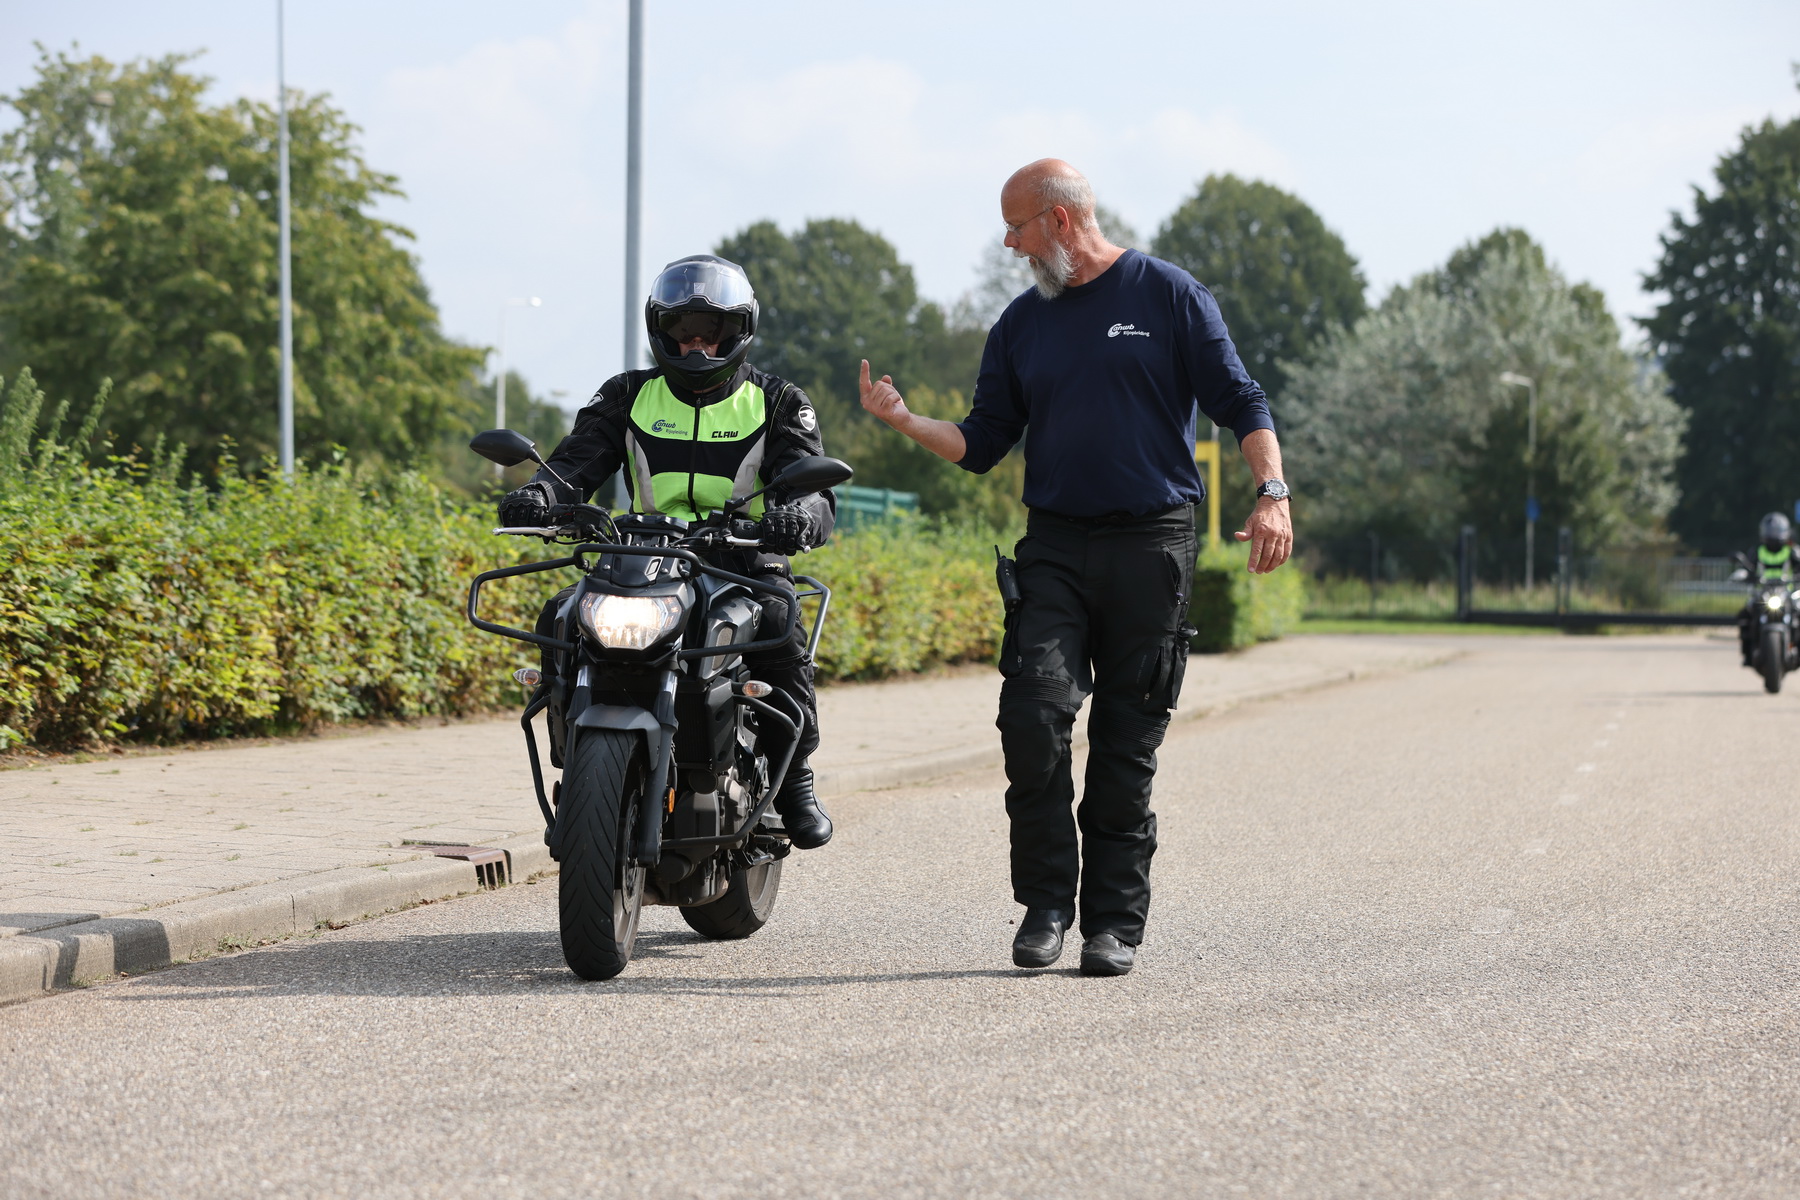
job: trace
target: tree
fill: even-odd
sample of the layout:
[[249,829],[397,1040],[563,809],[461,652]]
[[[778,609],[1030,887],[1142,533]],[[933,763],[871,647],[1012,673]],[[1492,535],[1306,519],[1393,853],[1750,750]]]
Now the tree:
[[753,359],[760,366],[799,384],[820,401],[848,407],[857,405],[859,362],[867,357],[878,370],[911,384],[932,354],[927,342],[944,340],[946,328],[940,308],[919,299],[912,272],[885,238],[847,219],[812,220],[790,237],[769,221],[758,222],[718,245],[716,253],[743,266],[756,290],[762,313]]
[[[1524,232],[1503,229],[1458,251],[1445,266],[1393,291],[1377,310],[1326,338],[1311,364],[1294,366],[1287,395],[1284,446],[1308,525],[1317,539],[1359,539],[1371,529],[1390,544],[1423,542],[1437,548],[1414,558],[1417,569],[1451,544],[1461,523],[1475,523],[1487,545],[1523,537],[1528,394],[1498,379],[1507,370],[1536,380],[1539,402],[1535,487],[1544,527],[1571,526],[1580,545],[1591,549],[1653,536],[1677,496],[1670,478],[1685,421],[1653,369],[1627,352],[1597,290],[1568,283]],[[1539,539],[1540,572],[1554,553],[1552,538]]]
[[1696,186],[1692,219],[1674,213],[1658,266],[1646,276],[1647,286],[1667,292],[1668,298],[1644,324],[1672,384],[1674,400],[1691,416],[1687,441],[1677,472],[1682,494],[1671,524],[1684,539],[1703,550],[1719,552],[1748,545],[1761,513],[1789,509],[1800,494],[1800,121],[1767,121],[1743,131],[1739,145],[1720,159],[1714,171],[1718,194],[1710,196]]
[[[200,99],[208,81],[186,71],[183,55],[125,64],[41,52],[37,81],[7,100],[20,122],[0,140],[0,367],[30,364],[51,395],[91,395],[104,375],[116,380],[106,424],[122,447],[168,437],[205,452],[227,438],[249,457],[272,453],[277,437],[277,117],[271,106],[244,101],[215,109]],[[446,340],[401,229],[371,215],[380,197],[401,195],[395,178],[370,169],[354,145],[355,127],[321,97],[295,96],[289,114],[293,206],[296,441],[303,454],[341,443],[358,456],[408,460],[453,427],[460,388],[480,362],[481,351]]]
[[1233,339],[1250,375],[1275,399],[1286,391],[1289,362],[1303,362],[1331,329],[1351,325],[1365,313],[1365,281],[1342,240],[1300,199],[1272,185],[1228,175],[1209,175],[1194,194],[1169,217],[1152,242],[1150,252],[1187,270],[1215,294]]
[[[497,477],[492,464],[467,448],[472,434],[494,426],[495,379],[472,374],[464,380],[450,426],[442,436],[436,448],[436,475],[446,484],[476,495],[486,495],[500,477],[508,489],[524,484],[538,468],[528,461],[508,469]],[[572,427],[573,416],[548,399],[534,394],[526,380],[516,371],[508,370],[506,388],[506,425],[534,441],[546,458]],[[610,501],[610,492],[600,496],[601,503]]]

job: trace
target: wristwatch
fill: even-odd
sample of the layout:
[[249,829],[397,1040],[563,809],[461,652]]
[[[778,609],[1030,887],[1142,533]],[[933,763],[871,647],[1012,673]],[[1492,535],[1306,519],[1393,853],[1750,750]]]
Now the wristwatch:
[[1259,498],[1266,497],[1276,500],[1287,500],[1291,495],[1289,487],[1281,479],[1270,479],[1261,484],[1257,489],[1256,494]]

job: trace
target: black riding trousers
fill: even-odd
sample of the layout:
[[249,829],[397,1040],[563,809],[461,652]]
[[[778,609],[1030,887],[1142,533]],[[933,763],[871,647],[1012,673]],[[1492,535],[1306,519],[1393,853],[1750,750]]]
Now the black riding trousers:
[[[1197,548],[1192,505],[1146,518],[1076,520],[1034,509],[1016,553],[1021,602],[1009,616],[999,664],[1003,680],[998,716],[1009,783],[1005,802],[1011,825],[1011,868],[1015,899],[1023,905],[1074,912],[1079,889],[1080,931],[1085,938],[1108,932],[1131,946],[1142,941],[1150,894],[1149,866],[1156,847],[1156,819],[1150,805],[1156,756],[1181,687],[1191,633],[1185,620]],[[1089,753],[1083,796],[1074,812],[1071,741],[1075,716],[1090,695]]]

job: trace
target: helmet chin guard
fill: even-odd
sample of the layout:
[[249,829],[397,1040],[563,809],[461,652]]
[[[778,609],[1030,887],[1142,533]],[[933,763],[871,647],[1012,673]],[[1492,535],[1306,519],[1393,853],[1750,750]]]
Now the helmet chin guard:
[[[645,321],[652,357],[670,379],[692,391],[705,391],[724,383],[744,362],[756,330],[759,308],[747,276],[740,266],[712,255],[695,255],[670,263],[653,283],[645,308]],[[713,327],[720,337],[715,356],[695,347],[684,354],[670,329],[707,325],[706,316],[716,317]]]

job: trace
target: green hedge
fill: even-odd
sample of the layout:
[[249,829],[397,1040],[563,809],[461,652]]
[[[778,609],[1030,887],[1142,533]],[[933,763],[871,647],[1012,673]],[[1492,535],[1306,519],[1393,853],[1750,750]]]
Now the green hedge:
[[1017,540],[985,530],[941,526],[927,520],[912,518],[874,525],[794,560],[795,572],[816,577],[833,589],[834,597],[817,656],[820,678],[870,679],[952,662],[992,661],[997,654],[1003,613],[994,582],[994,546]]
[[1304,606],[1304,581],[1301,573],[1290,564],[1264,575],[1252,575],[1248,570],[1248,545],[1234,542],[1204,550],[1197,562],[1189,622],[1199,631],[1191,644],[1197,652],[1214,653],[1242,649],[1259,641],[1275,640],[1299,626]]
[[[474,630],[462,615],[468,579],[480,570],[548,556],[540,543],[493,536],[491,508],[462,500],[415,475],[361,477],[341,463],[301,468],[291,481],[222,464],[208,483],[183,478],[179,457],[159,452],[97,468],[84,464],[100,403],[66,444],[58,439],[66,411],[40,423],[42,395],[22,372],[0,403],[0,748],[67,749],[126,740],[156,741],[273,732],[362,719],[475,713],[519,701],[510,673],[536,656],[527,646]],[[796,563],[837,592],[820,657],[823,678],[868,678],[994,655],[999,624],[991,577],[992,539],[915,522],[843,538]],[[499,582],[484,591],[484,616],[528,626],[548,592],[567,580],[537,576]]]

